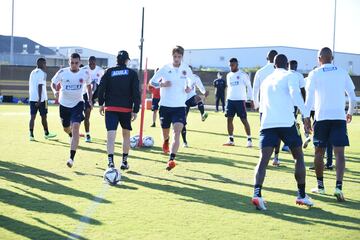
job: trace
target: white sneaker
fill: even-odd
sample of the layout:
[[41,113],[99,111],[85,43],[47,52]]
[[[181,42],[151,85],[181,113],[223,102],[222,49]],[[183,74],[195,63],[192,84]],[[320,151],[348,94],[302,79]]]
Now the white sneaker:
[[250,148],[252,147],[252,142],[253,141],[249,140],[247,142],[247,147]]
[[310,136],[306,138],[303,144],[303,148],[306,149],[308,145],[311,141],[311,137]]
[[253,197],[251,201],[253,205],[255,205],[257,210],[267,210],[266,207],[264,199],[261,197]]
[[66,163],[69,168],[71,168],[73,166],[74,160],[70,158],[67,162],[68,163]]
[[308,196],[309,195],[305,195],[305,198],[299,198],[299,196],[296,200],[296,204],[300,205],[304,205],[310,207],[312,207],[314,205],[311,200]]
[[188,143],[184,142],[183,145],[184,148],[188,148],[188,146],[189,148]]
[[325,189],[323,188],[324,189],[318,188],[313,188],[312,187],[311,192],[314,193],[322,195],[323,195],[327,194],[325,193]]
[[272,164],[272,165],[277,167],[280,166],[280,159],[279,161],[278,157],[274,157]]

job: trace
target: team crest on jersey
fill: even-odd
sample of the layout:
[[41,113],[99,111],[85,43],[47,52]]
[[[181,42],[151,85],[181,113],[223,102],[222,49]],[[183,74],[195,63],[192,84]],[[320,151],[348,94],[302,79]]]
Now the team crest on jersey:
[[185,77],[187,73],[185,70],[184,71],[183,69],[182,73]]
[[170,70],[167,72],[170,74],[173,72]]
[[79,81],[81,84],[85,81],[81,78],[80,77]]
[[240,79],[239,75],[238,77],[237,75],[237,79]]

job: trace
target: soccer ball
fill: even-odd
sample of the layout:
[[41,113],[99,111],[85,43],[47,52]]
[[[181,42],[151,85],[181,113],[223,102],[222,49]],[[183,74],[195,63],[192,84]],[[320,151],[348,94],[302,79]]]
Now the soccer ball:
[[150,136],[144,136],[142,140],[144,148],[145,147],[152,147],[154,144],[154,139]]
[[104,173],[104,181],[107,183],[111,185],[115,185],[120,182],[121,178],[121,172],[119,171],[115,168],[108,168]]
[[139,141],[139,137],[140,139],[139,135],[136,135],[130,138],[130,147],[132,148],[134,148],[138,145]]

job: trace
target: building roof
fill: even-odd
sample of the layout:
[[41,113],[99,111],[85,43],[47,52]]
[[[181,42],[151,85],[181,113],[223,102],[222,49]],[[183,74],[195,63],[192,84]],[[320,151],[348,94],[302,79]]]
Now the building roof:
[[[14,36],[14,53],[22,53],[23,49],[23,44],[27,44],[27,52],[30,54],[34,54],[35,50],[35,45],[39,45],[40,47],[39,51],[41,55],[56,55],[55,51],[52,50],[28,38],[24,37],[20,37]],[[12,36],[0,35],[0,53],[10,53],[11,37]]]

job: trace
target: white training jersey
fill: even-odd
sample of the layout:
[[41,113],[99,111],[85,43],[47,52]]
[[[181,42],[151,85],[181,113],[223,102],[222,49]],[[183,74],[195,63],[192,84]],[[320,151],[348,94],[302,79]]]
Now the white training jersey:
[[240,70],[236,71],[238,72],[229,72],[226,77],[227,81],[227,99],[230,100],[253,100],[251,83],[248,74]]
[[[313,103],[311,107],[310,106],[310,111],[315,111],[314,102]],[[305,87],[308,81],[308,77],[306,77],[305,79],[304,77]],[[308,110],[309,110],[309,109],[308,108]]]
[[268,62],[268,63],[257,71],[254,78],[253,87],[253,93],[254,105],[255,109],[259,108],[259,112],[261,112],[261,107],[259,106],[260,96],[260,90],[261,84],[267,76],[268,76],[274,72],[275,68],[273,63]]
[[70,66],[59,70],[52,79],[52,81],[55,85],[60,84],[61,88],[60,90],[59,101],[60,104],[66,107],[71,108],[77,105],[80,101],[84,101],[83,98],[83,91],[84,85],[90,85],[91,83],[90,72],[84,69],[79,69],[79,71],[75,73],[70,70]]
[[261,91],[260,100],[260,105],[262,110],[261,115],[261,124],[260,129],[276,128],[281,127],[291,127],[295,123],[294,110],[294,106],[298,106],[298,107],[305,117],[309,117],[309,112],[307,112],[305,106],[300,90],[296,81],[292,81],[292,74],[288,71],[284,69],[275,69],[275,71],[271,74],[262,82],[260,90]]
[[[186,107],[185,103],[187,98],[187,93],[185,92],[185,88],[190,87],[191,82],[193,79],[193,75],[192,71],[188,65],[181,63],[180,67],[174,67],[173,64],[168,64],[158,70],[150,80],[150,84],[156,88],[160,88],[160,96],[161,96],[159,104],[160,106],[171,107]],[[168,87],[160,87],[160,82],[165,82],[169,81],[171,85]]]
[[[101,78],[104,74],[104,69],[98,66],[94,66],[96,67],[93,69],[90,68],[89,65],[87,65],[82,68],[90,73],[92,88],[92,92],[94,93],[95,92],[97,87],[100,83]],[[83,89],[83,94],[87,93],[87,91],[86,84]]]
[[193,74],[193,78],[190,82],[191,93],[190,91],[187,95],[187,100],[196,95],[196,88],[198,88],[202,94],[205,94],[206,90],[199,76]]
[[345,109],[345,93],[348,95],[349,105],[348,113],[353,114],[354,107],[356,102],[355,87],[349,75],[346,71],[331,64],[325,64],[310,72],[308,78],[306,85],[306,90],[307,94],[306,101],[306,106],[310,109],[314,102],[315,112],[315,121],[330,120],[346,120]]
[[36,103],[39,99],[38,94],[38,85],[42,85],[41,103],[42,102],[48,100],[47,92],[46,87],[46,81],[47,75],[42,69],[38,68],[36,68],[30,73],[29,82],[29,101],[36,101]]
[[293,70],[289,70],[289,73],[290,71],[293,75],[294,73],[294,80],[296,81],[299,86],[299,88],[305,88],[305,82],[304,78],[302,74],[298,72]]

